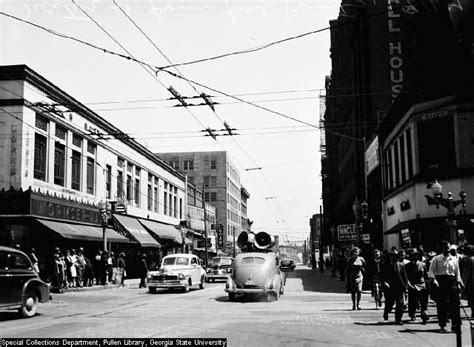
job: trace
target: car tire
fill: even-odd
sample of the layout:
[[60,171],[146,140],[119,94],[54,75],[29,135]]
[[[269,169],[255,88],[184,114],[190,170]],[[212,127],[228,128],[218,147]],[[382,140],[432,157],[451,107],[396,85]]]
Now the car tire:
[[206,277],[204,276],[201,277],[201,283],[200,281],[199,287],[200,289],[204,289],[205,287]]
[[190,289],[189,283],[187,283],[183,288],[183,292],[186,293],[188,293]]
[[148,287],[148,289],[149,293],[154,294],[156,293],[156,288],[154,287]]
[[229,301],[235,301],[236,297],[236,294],[234,293],[228,293]]
[[38,307],[38,302],[39,302],[37,294],[33,291],[30,291],[26,293],[26,294],[21,307],[18,311],[26,318],[30,318],[36,315]]

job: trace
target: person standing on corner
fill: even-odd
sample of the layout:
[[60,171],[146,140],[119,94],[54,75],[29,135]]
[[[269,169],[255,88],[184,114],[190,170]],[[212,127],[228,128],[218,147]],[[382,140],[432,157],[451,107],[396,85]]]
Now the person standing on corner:
[[120,286],[124,287],[124,280],[126,276],[126,267],[125,254],[124,252],[120,252],[117,261],[117,267],[122,270],[122,274]]
[[448,241],[442,241],[441,246],[441,253],[432,259],[428,274],[430,278],[433,278],[433,285],[439,289],[438,293],[438,297],[436,302],[438,319],[441,332],[447,332],[446,324],[447,322],[448,309],[452,325],[450,330],[457,332],[461,325],[460,310],[460,289],[463,285],[457,256],[450,253],[450,245]]
[[345,271],[349,290],[351,294],[352,304],[352,310],[360,310],[360,302],[362,290],[363,279],[363,275],[365,271],[366,264],[364,258],[359,256],[360,252],[359,248],[356,247],[351,250],[351,255],[348,261],[348,264]]
[[392,249],[389,254],[389,261],[384,264],[383,269],[381,273],[381,277],[384,289],[385,300],[385,304],[383,316],[384,320],[388,320],[388,315],[391,311],[395,303],[395,324],[402,325],[403,308],[404,300],[404,294],[407,289],[407,277],[403,263],[398,261],[399,259],[399,253],[396,249]]
[[139,271],[140,281],[139,288],[146,288],[146,277],[148,270],[147,262],[146,260],[146,256],[143,252],[143,254],[141,254],[141,258],[139,262]]

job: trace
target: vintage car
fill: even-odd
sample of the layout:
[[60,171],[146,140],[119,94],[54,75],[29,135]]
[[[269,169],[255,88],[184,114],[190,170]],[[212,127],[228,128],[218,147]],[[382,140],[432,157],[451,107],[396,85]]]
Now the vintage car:
[[294,271],[296,266],[294,260],[290,259],[282,259],[280,262],[280,269],[285,272],[287,272]]
[[26,254],[16,249],[2,246],[0,246],[0,309],[18,309],[21,314],[27,318],[33,317],[37,313],[39,302],[47,302],[50,298],[50,290],[49,285],[42,281],[37,273],[34,269],[30,259]]
[[195,286],[199,286],[200,289],[204,289],[206,278],[206,272],[202,266],[200,260],[196,255],[190,254],[174,254],[165,256],[162,260],[161,265],[158,271],[149,271],[147,275],[147,285],[150,293],[155,293],[158,288],[176,289],[174,288],[182,289],[184,293],[189,291],[190,287]]
[[250,252],[237,255],[234,261],[233,271],[231,276],[227,280],[225,290],[228,294],[230,302],[235,300],[237,294],[265,294],[269,300],[278,300],[280,295],[284,293],[285,275],[279,268],[279,261],[277,255],[273,252]]
[[206,275],[209,282],[214,282],[219,279],[227,280],[230,275],[232,271],[233,258],[231,257],[218,256],[220,257],[214,257],[211,261],[211,263],[206,272]]

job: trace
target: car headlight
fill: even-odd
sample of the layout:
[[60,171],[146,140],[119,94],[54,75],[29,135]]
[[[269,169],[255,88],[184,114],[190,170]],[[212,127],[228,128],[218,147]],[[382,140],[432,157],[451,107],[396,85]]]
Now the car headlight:
[[206,271],[208,273],[210,273],[212,271],[209,267]]
[[179,280],[184,280],[185,279],[185,275],[183,273],[179,273],[178,276]]

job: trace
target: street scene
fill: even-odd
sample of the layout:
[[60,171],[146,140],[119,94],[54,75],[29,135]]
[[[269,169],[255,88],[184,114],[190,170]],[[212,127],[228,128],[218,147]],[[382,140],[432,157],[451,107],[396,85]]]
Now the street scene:
[[206,0],[198,1],[72,0],[18,1],[0,0],[0,346],[6,346],[400,346],[474,346],[474,2],[470,0]]
[[[125,287],[77,291],[54,295],[52,301],[40,306],[41,313],[35,320],[29,320],[27,330],[13,313],[1,313],[2,337],[124,337],[217,337],[226,337],[229,346],[315,346],[329,344],[337,346],[398,346],[402,345],[425,346],[439,345],[446,346],[455,345],[455,334],[439,334],[436,322],[436,309],[431,303],[429,307],[430,317],[433,321],[423,326],[420,320],[400,327],[382,320],[382,310],[376,310],[374,302],[368,293],[364,293],[361,301],[362,311],[351,311],[349,294],[345,294],[345,285],[329,273],[314,272],[306,266],[300,265],[288,275],[285,293],[278,302],[268,302],[260,297],[245,299],[229,302],[224,289],[225,283],[211,283],[203,290],[192,290],[187,294],[162,290],[155,294],[150,294],[144,289],[139,289],[137,281],[130,280]],[[463,324],[464,335],[469,337],[469,324]],[[464,345],[470,345],[470,339]]]

